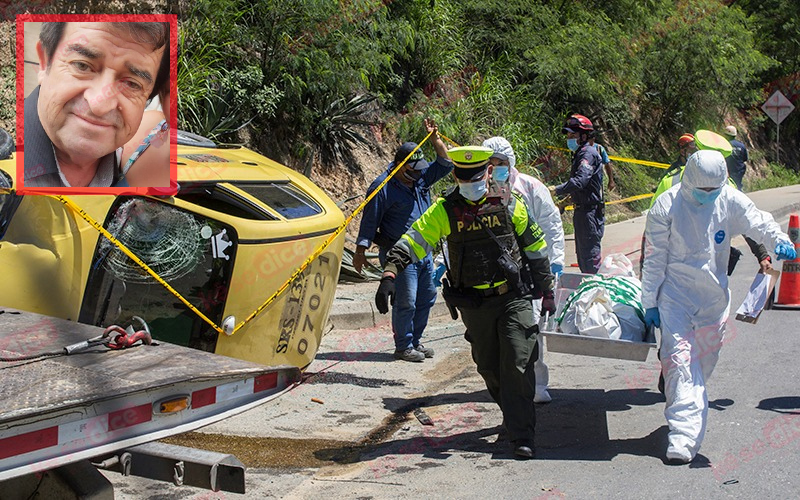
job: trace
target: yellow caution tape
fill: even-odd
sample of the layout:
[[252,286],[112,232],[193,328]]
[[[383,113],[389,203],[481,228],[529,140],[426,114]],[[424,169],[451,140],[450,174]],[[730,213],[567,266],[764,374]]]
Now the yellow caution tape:
[[644,194],[636,195],[622,199],[608,202],[604,203],[607,205],[610,205],[629,202],[652,197],[654,193],[646,193]]
[[[606,202],[605,205],[611,205],[629,202],[652,197],[654,193],[648,193],[644,194],[636,195],[629,197],[623,199]],[[564,210],[574,210],[574,205],[569,205],[564,208]]]
[[[343,232],[351,221],[406,163],[413,155],[430,137],[431,132],[410,152],[408,156],[393,169],[384,181],[371,193],[365,199],[353,212],[303,263],[266,301],[235,327],[230,335],[235,333],[264,310]],[[218,326],[182,296],[145,263],[97,222],[87,213],[71,200],[60,195],[47,195],[58,200],[81,217],[151,276],[185,305],[219,333],[224,334],[224,330]],[[13,190],[0,188],[0,193],[10,192]]]
[[352,220],[365,206],[368,202],[372,200],[389,181],[406,163],[413,155],[428,139],[432,133],[431,131],[408,155],[405,159],[403,159],[377,187],[365,199],[325,241],[319,246],[287,280],[284,284],[280,287],[260,306],[244,320],[235,327],[231,335],[235,333],[248,322],[252,320],[274,301],[320,254],[345,230],[347,226]]
[[[650,161],[609,155],[609,160],[621,162],[637,164],[659,168],[666,169],[670,168],[670,165],[665,163]],[[547,148],[562,151],[570,152],[570,150],[566,148],[557,147],[553,146],[546,146]]]
[[440,137],[445,140],[451,144],[456,147],[458,147],[461,145],[444,135],[440,133],[439,132],[439,137]]
[[195,307],[164,280],[144,262],[140,259],[122,243],[107,231],[102,225],[97,222],[87,213],[71,200],[61,195],[48,195],[64,204],[102,234],[107,239],[132,260],[177,298],[193,312],[201,318],[219,333],[224,333],[222,329]]
[[669,169],[670,165],[665,163],[652,161],[635,159],[609,155],[609,160],[630,163],[638,164],[664,169]]

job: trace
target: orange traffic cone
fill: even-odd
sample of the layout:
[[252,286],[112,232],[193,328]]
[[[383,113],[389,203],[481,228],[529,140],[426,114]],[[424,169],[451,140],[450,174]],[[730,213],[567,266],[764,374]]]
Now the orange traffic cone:
[[794,244],[798,257],[792,261],[784,261],[779,286],[778,300],[774,303],[773,307],[778,308],[800,309],[800,216],[793,214],[790,217],[788,234],[791,241]]

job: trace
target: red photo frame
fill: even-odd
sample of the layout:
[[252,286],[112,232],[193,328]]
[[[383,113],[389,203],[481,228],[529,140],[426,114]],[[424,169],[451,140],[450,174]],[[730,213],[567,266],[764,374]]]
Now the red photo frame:
[[[16,16],[16,60],[17,128],[16,181],[17,191],[21,194],[53,194],[76,195],[98,194],[125,195],[154,195],[159,196],[177,194],[177,45],[178,35],[177,14],[124,14],[120,15],[98,14],[63,14],[55,15],[21,14]],[[170,22],[170,38],[169,42],[170,60],[170,95],[169,148],[170,185],[166,187],[24,187],[24,51],[25,45],[24,22]]]

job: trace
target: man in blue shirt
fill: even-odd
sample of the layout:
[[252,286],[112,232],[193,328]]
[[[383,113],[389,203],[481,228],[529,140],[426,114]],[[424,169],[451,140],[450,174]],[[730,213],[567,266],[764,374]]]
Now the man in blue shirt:
[[601,240],[604,233],[604,214],[603,169],[601,157],[589,140],[594,134],[593,123],[583,115],[575,114],[568,118],[566,125],[561,131],[567,135],[567,146],[573,153],[570,177],[566,182],[552,189],[556,196],[571,195],[575,207],[573,219],[577,260],[582,273],[596,274],[601,262]]
[[[385,265],[387,253],[394,244],[431,205],[430,190],[433,184],[451,172],[453,165],[447,154],[447,148],[438,134],[438,128],[434,122],[426,119],[425,126],[428,133],[432,132],[431,142],[437,155],[437,160],[428,164],[419,148],[413,155],[366,206],[362,216],[353,264],[358,273],[366,262],[365,251],[373,243],[379,247],[379,257],[381,265]],[[433,279],[434,269],[432,255],[428,255],[404,269],[396,278],[394,299],[392,305],[392,327],[395,344],[395,359],[419,362],[434,355],[433,349],[424,347],[420,342],[431,308],[436,300],[436,290]],[[417,147],[416,143],[406,142],[397,151],[393,162],[389,164],[387,170],[374,180],[368,189],[369,194]]]
[[749,159],[748,151],[745,145],[736,139],[737,131],[736,127],[730,125],[725,127],[725,134],[732,147],[732,153],[726,159],[728,175],[734,182],[738,190],[743,191],[743,178],[746,168],[745,164]]

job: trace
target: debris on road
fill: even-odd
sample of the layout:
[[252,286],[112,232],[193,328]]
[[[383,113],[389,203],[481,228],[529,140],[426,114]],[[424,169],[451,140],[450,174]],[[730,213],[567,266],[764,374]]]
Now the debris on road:
[[421,408],[416,408],[413,413],[418,420],[422,425],[427,425],[431,426],[435,424],[427,413]]

